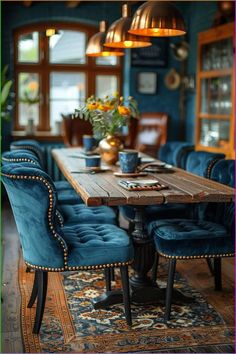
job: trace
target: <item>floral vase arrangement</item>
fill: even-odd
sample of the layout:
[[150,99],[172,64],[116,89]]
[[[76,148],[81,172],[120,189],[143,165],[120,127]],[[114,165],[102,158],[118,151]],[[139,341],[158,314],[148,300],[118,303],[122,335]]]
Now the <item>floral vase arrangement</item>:
[[98,98],[93,95],[87,99],[84,106],[76,111],[75,117],[78,117],[89,121],[93,127],[94,135],[102,138],[99,144],[99,148],[102,159],[109,164],[115,164],[118,160],[118,152],[123,149],[123,145],[119,135],[121,132],[121,128],[128,125],[131,117],[135,118],[139,118],[139,112],[137,102],[131,95],[125,102],[124,98],[117,93],[112,96],[107,96],[103,98]]

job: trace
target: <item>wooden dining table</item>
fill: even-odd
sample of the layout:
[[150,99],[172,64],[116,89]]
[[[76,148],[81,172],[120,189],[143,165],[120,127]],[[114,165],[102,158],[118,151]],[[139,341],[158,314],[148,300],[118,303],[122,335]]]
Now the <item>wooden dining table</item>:
[[[155,252],[154,241],[148,234],[146,230],[145,215],[145,207],[149,205],[172,203],[185,203],[192,204],[208,202],[230,202],[234,200],[235,190],[230,187],[185,171],[176,167],[160,168],[158,172],[150,172],[145,176],[136,178],[132,177],[116,177],[113,172],[120,172],[119,165],[109,166],[102,162],[101,171],[90,171],[85,168],[85,154],[82,148],[62,148],[52,150],[52,154],[59,168],[65,177],[88,206],[96,206],[105,205],[113,207],[125,205],[132,205],[135,211],[134,224],[134,229],[130,236],[132,237],[134,248],[134,261],[132,265],[135,272],[130,280],[132,291],[132,301],[136,303],[163,303],[164,299],[164,291],[158,287],[157,283],[152,281],[148,274],[154,264]],[[168,188],[158,191],[155,190],[129,191],[125,189],[118,184],[120,180],[138,180],[141,179],[155,179]],[[102,300],[97,302],[94,308],[101,308],[117,302],[122,301],[122,296],[112,293],[104,295]],[[174,298],[178,302],[188,302],[192,299],[176,291]],[[147,162],[150,157],[143,155],[141,161]],[[150,158],[150,162],[159,164],[160,161]]]

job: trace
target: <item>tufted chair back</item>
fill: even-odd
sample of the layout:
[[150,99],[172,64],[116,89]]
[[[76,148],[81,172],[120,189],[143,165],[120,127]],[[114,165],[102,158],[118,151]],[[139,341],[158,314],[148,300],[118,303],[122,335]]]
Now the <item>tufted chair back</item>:
[[58,225],[56,218],[56,205],[57,199],[55,190],[51,178],[44,172],[36,167],[34,167],[13,163],[2,166],[2,181],[7,191],[14,215],[22,247],[24,259],[28,265],[37,266],[43,266],[49,268],[57,268],[59,270],[64,268],[64,254],[67,247],[63,238],[63,234]]
[[192,173],[206,178],[210,178],[210,174],[213,167],[216,162],[221,159],[224,159],[225,155],[224,154],[214,153],[203,151],[193,151],[188,154],[188,155],[186,163],[186,169],[187,171]]
[[40,162],[41,165],[44,169],[45,165],[45,159],[44,154],[45,156],[44,150],[40,144],[35,140],[30,140],[22,140],[16,141],[11,143],[10,148],[10,150],[16,150],[20,149],[29,150],[29,151],[34,153]]
[[235,186],[235,160],[218,160],[213,167],[210,175],[211,179],[223,184],[233,187]]
[[4,152],[2,155],[2,165],[8,164],[11,163],[18,163],[27,162],[32,164],[40,168],[41,168],[40,162],[39,160],[34,153],[31,153],[31,151],[21,149],[23,150],[15,150]]
[[[233,236],[234,232],[234,218],[235,206],[233,202],[231,203],[207,203],[206,205],[205,218],[214,222],[218,223],[222,223],[228,230]],[[213,167],[210,176],[210,178],[217,182],[227,185],[234,188],[235,183],[235,160],[219,160]]]
[[160,147],[158,157],[161,160],[166,162],[167,163],[183,169],[187,168],[186,167],[186,163],[187,157],[189,153],[190,152],[194,150],[194,145],[191,144],[186,142],[176,141],[170,141],[172,142],[168,142]]

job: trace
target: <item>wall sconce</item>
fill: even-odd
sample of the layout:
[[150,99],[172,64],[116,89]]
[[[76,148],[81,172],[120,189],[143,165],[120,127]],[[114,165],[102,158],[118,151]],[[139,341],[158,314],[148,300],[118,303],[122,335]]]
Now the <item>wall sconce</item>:
[[106,46],[114,48],[134,48],[151,46],[152,44],[150,41],[149,37],[139,36],[134,35],[128,32],[130,28],[132,20],[130,16],[130,9],[128,4],[122,4],[122,17],[114,22],[108,29],[105,42]]
[[168,2],[158,1],[148,1],[139,7],[135,12],[129,32],[136,35],[140,35],[157,37],[159,36],[164,37],[184,35],[186,33],[184,21],[181,14],[177,8],[172,4]]
[[114,48],[114,49],[109,48],[104,45],[105,44],[106,32],[106,23],[105,21],[101,21],[99,25],[99,32],[95,34],[89,39],[86,51],[86,55],[89,56],[95,57],[104,56],[122,56],[125,54],[122,50]]

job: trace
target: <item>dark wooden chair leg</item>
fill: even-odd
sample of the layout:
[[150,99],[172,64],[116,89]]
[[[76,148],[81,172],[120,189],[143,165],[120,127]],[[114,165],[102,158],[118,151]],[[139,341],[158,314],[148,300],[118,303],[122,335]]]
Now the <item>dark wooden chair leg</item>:
[[111,291],[111,273],[110,268],[106,268],[104,271],[105,275],[105,281],[106,287],[106,291]]
[[115,281],[115,273],[114,268],[110,268],[110,271],[111,281]]
[[211,258],[206,258],[206,261],[209,269],[212,276],[214,276],[214,266]]
[[40,330],[41,325],[44,311],[45,304],[47,292],[48,276],[48,272],[38,271],[38,290],[37,303],[35,321],[33,330],[33,334],[38,334]]
[[123,297],[125,313],[126,321],[129,326],[132,326],[132,318],[131,313],[130,296],[129,282],[128,271],[128,266],[121,266],[120,269],[122,283],[123,291]]
[[214,258],[214,274],[215,286],[215,290],[217,291],[221,291],[222,289],[222,284],[221,267],[221,258]]
[[159,261],[159,255],[156,251],[154,261],[151,272],[151,278],[153,282],[156,282],[157,278],[157,272]]
[[34,282],[32,290],[30,299],[27,306],[29,308],[31,308],[35,302],[36,298],[37,298],[38,290],[38,285],[39,271],[36,270],[35,273],[34,278]]
[[176,266],[176,259],[170,259],[169,261],[168,272],[168,276],[166,292],[165,309],[164,322],[167,322],[170,318],[171,309],[172,297],[174,281],[175,270]]

